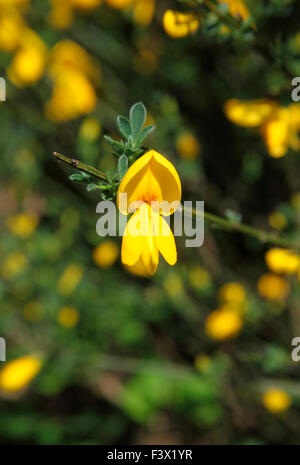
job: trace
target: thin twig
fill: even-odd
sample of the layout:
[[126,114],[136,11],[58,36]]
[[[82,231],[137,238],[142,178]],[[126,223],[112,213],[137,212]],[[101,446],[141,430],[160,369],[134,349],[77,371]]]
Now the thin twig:
[[72,159],[66,156],[56,152],[53,153],[56,159],[60,160],[82,171],[104,180],[106,179],[106,174],[89,165],[87,165],[75,159]]

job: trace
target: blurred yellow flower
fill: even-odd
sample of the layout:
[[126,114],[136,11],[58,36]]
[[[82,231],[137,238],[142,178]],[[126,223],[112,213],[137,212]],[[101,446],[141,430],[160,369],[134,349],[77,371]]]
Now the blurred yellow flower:
[[27,355],[29,356],[24,356],[11,361],[7,362],[4,366],[0,371],[0,389],[4,391],[11,392],[16,392],[21,390],[25,388],[36,376],[41,369],[42,365],[42,361],[34,355]]
[[[177,251],[173,234],[167,222],[163,217],[171,214],[178,208],[181,197],[181,183],[177,172],[172,164],[164,157],[154,150],[150,150],[131,165],[120,184],[117,196],[117,203],[121,212],[127,215],[135,210],[128,222],[125,229],[122,241],[121,259],[123,264],[129,266],[136,265],[141,259],[144,266],[146,275],[153,275],[156,271],[158,265],[160,252],[170,265],[174,265],[177,260]],[[152,202],[161,202],[165,199],[169,204],[173,204],[171,209],[162,208],[157,213],[153,208]],[[123,206],[120,200],[122,194],[127,194],[127,204]]]
[[265,260],[267,265],[270,270],[276,273],[283,274],[291,274],[296,273],[300,266],[300,256],[296,254],[291,250],[284,249],[280,248],[271,248],[266,252],[265,256]]
[[167,10],[164,14],[163,19],[163,26],[165,31],[170,37],[175,38],[181,38],[189,35],[196,32],[200,25],[199,20],[195,14],[191,13],[183,13],[176,11],[171,10]]
[[96,118],[90,117],[86,117],[88,118],[85,118],[80,127],[79,134],[80,138],[90,142],[97,140],[101,133],[101,126]]
[[218,0],[219,3],[223,3],[227,4],[229,9],[229,13],[234,17],[240,17],[245,20],[250,16],[250,13],[248,9],[242,0]]
[[284,278],[271,273],[267,273],[262,275],[258,281],[257,285],[258,291],[261,296],[270,300],[281,301],[285,300],[288,295],[290,291],[290,286],[287,280]]
[[158,60],[156,54],[150,50],[146,49],[141,49],[135,56],[133,60],[134,67],[137,72],[143,75],[145,75],[150,74],[154,72],[158,65]]
[[107,240],[103,242],[96,247],[93,251],[92,256],[93,254],[93,259],[96,264],[97,265],[102,268],[107,268],[113,265],[116,261],[119,255],[119,250],[118,246],[115,241]]
[[7,256],[2,266],[2,274],[4,278],[9,279],[20,273],[25,269],[27,265],[27,261],[26,257],[22,252],[16,251]]
[[12,51],[17,48],[20,44],[21,39],[22,35],[22,29],[26,26],[21,16],[17,11],[10,9],[4,9],[0,11],[0,49],[7,51]]
[[101,71],[89,54],[80,46],[76,43],[70,40],[62,40],[55,45],[51,50],[48,68],[48,73],[54,84],[53,94],[50,101],[47,103],[45,108],[47,117],[51,120],[58,122],[62,122],[74,119],[82,115],[89,113],[95,108],[97,101],[97,96],[93,85],[91,81],[101,82]]
[[67,328],[71,328],[75,326],[78,323],[79,319],[79,315],[78,311],[74,308],[72,307],[66,306],[62,308],[61,309],[58,315],[58,321],[60,325]]
[[211,358],[205,354],[200,354],[196,356],[194,362],[195,367],[198,371],[202,373],[206,371],[211,365]]
[[71,26],[74,20],[73,10],[70,3],[68,1],[56,0],[51,0],[52,8],[48,19],[51,25],[58,29],[65,29]]
[[72,293],[76,288],[80,282],[83,276],[83,269],[81,265],[77,264],[72,264],[66,267],[57,284],[57,290],[63,295],[68,295]]
[[236,309],[242,310],[246,302],[246,291],[243,285],[238,282],[229,282],[220,287],[219,292],[219,298],[221,303],[229,307]]
[[65,29],[69,27],[73,23],[74,17],[74,10],[78,10],[83,12],[92,10],[96,8],[102,4],[102,0],[51,0],[52,9],[49,16],[49,20],[52,25],[58,29]]
[[225,103],[224,108],[225,113],[228,119],[234,123],[240,126],[247,127],[255,127],[259,126],[267,119],[272,116],[273,112],[277,109],[277,104],[271,100],[266,99],[262,99],[250,101],[244,101],[236,99],[230,99]]
[[201,149],[200,144],[197,139],[192,133],[188,132],[182,132],[184,133],[180,134],[176,141],[176,148],[178,153],[181,158],[188,160],[194,160],[200,153]]
[[97,102],[97,96],[94,87],[84,74],[75,70],[67,70],[56,79],[51,100],[47,103],[45,108],[47,117],[51,120],[57,122],[62,122],[74,119],[82,115],[89,113],[94,110]]
[[2,0],[0,1],[1,7],[7,7],[16,8],[20,10],[21,11],[25,10],[29,5],[31,1],[32,0]]
[[171,298],[175,298],[183,294],[184,290],[184,287],[181,279],[180,276],[174,273],[169,273],[167,277],[165,279],[163,283],[163,286],[166,292]]
[[200,290],[204,290],[208,288],[211,284],[212,280],[211,276],[209,272],[203,268],[199,266],[194,266],[193,268],[189,270],[188,275],[188,279],[190,284],[196,289]]
[[283,390],[278,388],[270,388],[263,393],[262,401],[265,407],[268,410],[272,413],[278,413],[282,412],[286,410],[290,407],[292,401],[290,395]]
[[15,236],[22,237],[29,237],[35,230],[38,224],[38,218],[36,214],[30,213],[21,213],[23,214],[18,214],[8,217],[6,223],[8,228]]
[[282,213],[278,212],[273,212],[275,213],[270,214],[268,219],[271,227],[277,230],[281,230],[285,228],[287,224],[287,220],[285,216]]
[[132,4],[135,0],[105,0],[105,3],[110,7],[116,9],[122,9],[126,8]]
[[93,79],[99,83],[101,80],[101,71],[93,59],[85,49],[75,42],[67,39],[58,42],[51,50],[48,67],[48,74],[54,82],[58,79],[67,71],[75,71],[80,72],[91,79]]
[[292,104],[287,107],[282,107],[277,103],[267,99],[248,101],[243,101],[235,99],[231,99],[225,103],[224,110],[227,117],[233,122],[238,125],[246,127],[259,127],[262,136],[268,151],[269,155],[275,158],[279,158],[283,156],[287,153],[289,147],[296,151],[300,151],[300,140],[298,134],[300,127],[300,104]]
[[225,307],[221,307],[210,314],[206,319],[205,324],[205,328],[207,335],[214,339],[219,340],[224,340],[233,338],[237,336],[241,330],[243,325],[243,321],[240,313],[230,308]]
[[145,27],[146,26],[150,23],[153,17],[155,9],[155,0],[135,0],[133,7],[133,18],[136,24],[140,25]]
[[33,31],[27,28],[22,33],[22,41],[19,48],[17,50],[10,65],[7,70],[7,73],[11,81],[18,87],[22,87],[36,83],[42,76],[45,70],[47,58],[47,47],[37,34]]
[[44,310],[40,302],[36,301],[31,301],[26,304],[23,311],[24,316],[27,320],[31,322],[35,322],[41,319],[44,313]]

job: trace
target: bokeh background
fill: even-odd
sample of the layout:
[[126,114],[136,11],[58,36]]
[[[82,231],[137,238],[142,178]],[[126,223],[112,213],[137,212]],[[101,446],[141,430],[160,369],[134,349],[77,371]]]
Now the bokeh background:
[[[130,275],[120,264],[120,238],[99,238],[95,231],[98,194],[67,178],[74,170],[53,159],[51,153],[58,151],[104,170],[114,170],[116,161],[102,135],[117,137],[116,116],[127,113],[134,102],[143,101],[148,111],[147,124],[156,124],[156,130],[146,142],[173,162],[181,177],[184,200],[204,200],[206,210],[227,218],[230,223],[241,221],[298,241],[300,220],[299,109],[291,100],[291,79],[300,73],[299,1],[295,0],[183,2],[159,0],[0,0],[0,75],[6,79],[7,100],[0,103],[1,180],[0,185],[0,335],[7,340],[7,362],[0,362],[0,444],[298,444],[300,440],[300,364],[291,360],[291,338],[300,335],[300,307],[299,256],[275,248],[256,239],[207,224],[204,245],[197,249],[184,247],[184,238],[177,238],[178,262],[173,268],[161,261],[157,274],[150,279]],[[183,12],[178,26],[174,10]]]

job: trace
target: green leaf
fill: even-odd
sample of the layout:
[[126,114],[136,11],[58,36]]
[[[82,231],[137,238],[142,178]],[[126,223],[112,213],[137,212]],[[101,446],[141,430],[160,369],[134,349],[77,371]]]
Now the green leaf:
[[119,158],[118,163],[118,169],[120,180],[122,180],[124,176],[128,169],[128,159],[126,155],[124,154]]
[[83,171],[80,171],[80,172],[83,177],[84,178],[88,180],[89,178],[90,180],[92,176],[89,174]]
[[99,188],[98,187],[96,184],[90,183],[92,184],[88,184],[87,187],[87,191],[93,191]]
[[120,154],[123,152],[124,146],[123,142],[120,142],[113,139],[110,136],[104,135],[104,138],[105,140],[110,146],[115,153]]
[[129,120],[123,116],[119,115],[117,119],[117,122],[118,128],[121,134],[127,141],[131,133],[131,128]]
[[72,181],[77,182],[81,182],[85,180],[84,176],[81,174],[73,174],[69,176],[69,179]]
[[136,141],[137,137],[143,126],[145,122],[146,118],[146,113],[147,115],[146,109],[142,102],[138,102],[131,107],[130,112],[130,118],[131,134],[134,142]]
[[149,135],[154,131],[155,127],[156,126],[152,125],[144,128],[137,139],[136,144],[136,146],[140,146],[144,141],[148,135]]

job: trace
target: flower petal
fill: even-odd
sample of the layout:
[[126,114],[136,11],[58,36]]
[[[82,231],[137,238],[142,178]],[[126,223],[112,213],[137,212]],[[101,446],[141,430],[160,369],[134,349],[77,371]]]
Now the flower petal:
[[161,253],[168,264],[173,265],[177,262],[177,253],[175,241],[174,236],[166,220],[156,212],[152,211],[152,225],[155,243],[160,253]]
[[[128,214],[129,209],[128,208],[132,203],[137,201],[150,203],[153,201],[159,202],[163,200],[170,203],[175,202],[179,204],[181,197],[181,183],[177,172],[173,165],[164,157],[153,150],[152,149],[136,161],[129,169],[125,175],[121,183],[118,191],[117,200],[118,207],[122,213]],[[179,205],[176,205],[169,210],[166,206],[162,208],[162,213],[168,215],[174,212]],[[127,193],[127,205],[121,205],[120,198],[120,194]],[[125,206],[128,210],[125,211]]]

